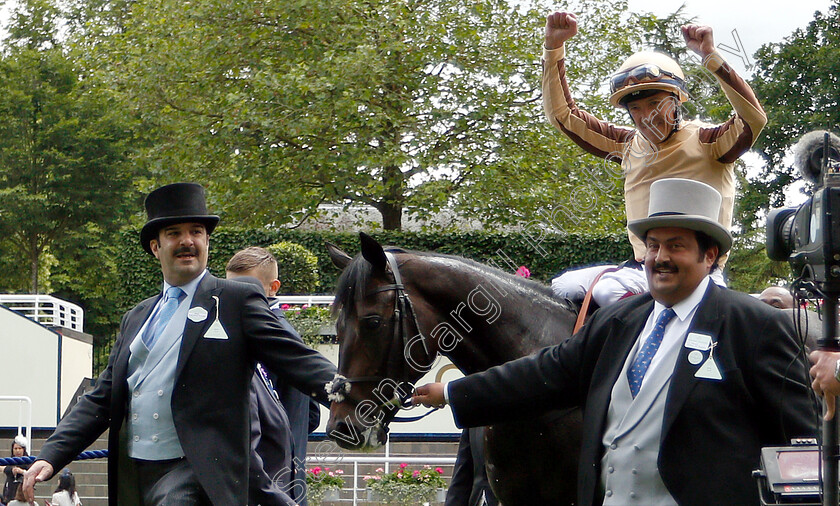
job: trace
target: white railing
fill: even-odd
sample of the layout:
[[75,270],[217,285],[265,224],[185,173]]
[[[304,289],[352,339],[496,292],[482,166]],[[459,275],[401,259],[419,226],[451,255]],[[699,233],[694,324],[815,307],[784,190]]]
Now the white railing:
[[366,488],[363,483],[360,487],[359,464],[372,464],[383,463],[385,466],[385,472],[388,472],[388,465],[392,463],[420,464],[431,465],[436,464],[441,465],[455,465],[456,457],[389,457],[386,452],[386,456],[362,456],[354,454],[345,454],[333,456],[307,456],[306,461],[308,466],[315,464],[321,465],[325,464],[340,465],[353,464],[353,474],[352,487],[342,489],[352,491],[352,504],[356,506],[360,500],[365,500],[365,498],[359,496],[359,492],[364,492]]
[[[27,444],[27,454],[32,455],[32,441],[31,437],[32,433],[32,403],[31,398],[24,396],[0,396],[0,401],[8,401],[17,402],[19,412],[17,426],[18,428],[17,435],[22,435],[26,438]],[[24,425],[24,419],[26,420]]]
[[275,298],[282,304],[299,305],[307,304],[311,306],[314,305],[331,305],[334,299],[334,295],[279,295]]
[[14,294],[2,294],[0,298],[0,304],[33,320],[47,326],[61,327],[83,332],[84,311],[80,306],[48,295]]

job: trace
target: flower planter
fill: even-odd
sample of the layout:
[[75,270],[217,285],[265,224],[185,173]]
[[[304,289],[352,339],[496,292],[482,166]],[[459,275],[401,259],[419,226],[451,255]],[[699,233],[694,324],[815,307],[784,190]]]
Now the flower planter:
[[429,466],[425,466],[421,469],[410,469],[406,463],[401,463],[398,469],[386,474],[382,468],[377,469],[375,474],[364,478],[367,489],[367,496],[370,503],[404,506],[414,506],[426,504],[436,504],[444,501],[446,481],[442,477],[443,471],[440,467],[433,469]]
[[344,485],[343,474],[343,470],[339,469],[331,470],[327,467],[316,466],[306,470],[307,492],[308,503],[313,506],[319,506],[323,502],[334,502],[340,500],[340,493],[341,489]]
[[[390,493],[385,493],[378,490],[374,490],[370,488],[366,488],[366,498],[368,502],[379,504],[430,504],[429,497],[426,493],[420,494],[426,497],[413,496],[406,494],[401,494],[395,490]],[[434,490],[433,498],[431,504],[444,503],[446,496],[446,489],[440,488]]]
[[435,497],[436,502],[440,503],[444,503],[446,498],[446,494],[447,490],[445,489],[439,488],[441,489],[437,489],[436,494],[436,499]]

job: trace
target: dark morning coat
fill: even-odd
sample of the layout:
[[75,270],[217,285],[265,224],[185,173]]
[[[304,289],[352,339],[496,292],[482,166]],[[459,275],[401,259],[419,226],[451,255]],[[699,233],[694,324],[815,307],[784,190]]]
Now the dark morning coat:
[[[791,437],[815,436],[819,421],[809,392],[806,360],[795,339],[792,323],[782,312],[747,295],[718,287],[711,282],[688,331],[710,334],[718,344],[714,352],[723,380],[715,381],[694,377],[699,365],[692,365],[687,361],[688,349],[681,347],[666,403],[658,465],[662,479],[675,500],[682,505],[759,505],[757,486],[750,472],[759,466],[760,447],[788,444]],[[532,355],[450,383],[450,402],[458,426],[479,426],[521,418],[564,406],[580,405],[584,409],[582,444],[578,482],[579,505],[601,504],[599,488],[603,436],[611,391],[625,361],[654,305],[650,294],[635,296],[599,311],[581,331],[561,345],[550,347]]]
[[[213,503],[226,506],[247,504],[249,435],[249,386],[257,359],[280,377],[323,402],[327,402],[324,384],[333,379],[336,368],[321,355],[288,335],[270,310],[263,294],[251,284],[219,279],[207,273],[198,286],[191,307],[203,307],[210,313],[204,321],[196,323],[187,319],[176,369],[176,379],[172,396],[172,412],[178,436],[186,457]],[[61,421],[55,432],[44,445],[39,457],[51,463],[57,472],[94,441],[104,430],[109,429],[109,504],[125,506],[136,500],[136,485],[120,437],[128,405],[127,370],[130,344],[158,300],[158,295],[142,302],[124,316],[106,368],[91,391]],[[205,332],[217,317],[217,305],[212,296],[219,298],[218,310],[219,318],[229,338],[225,340],[202,338]]]
[[[307,450],[308,435],[316,429],[320,421],[320,406],[309,397],[298,390],[285,381],[277,381],[275,386],[281,402],[288,416],[292,441],[291,456],[295,471],[293,478],[295,484],[289,491],[290,495],[301,506],[307,506],[308,502],[306,494],[306,475],[305,462]],[[291,336],[303,343],[303,340],[293,326],[289,323],[280,307],[272,305],[272,311],[277,315],[281,325],[288,331]]]
[[[453,474],[446,495],[444,506],[476,506],[483,504],[490,506],[498,506],[498,501],[492,491],[486,472],[485,461],[484,427],[476,427],[463,430],[459,443],[457,458],[453,470]],[[482,495],[486,502],[482,502]]]
[[292,443],[289,418],[286,411],[275,397],[276,393],[261,376],[259,369],[254,374],[250,387],[250,437],[249,504],[264,506],[296,506],[295,502],[288,493],[293,477],[292,464]]

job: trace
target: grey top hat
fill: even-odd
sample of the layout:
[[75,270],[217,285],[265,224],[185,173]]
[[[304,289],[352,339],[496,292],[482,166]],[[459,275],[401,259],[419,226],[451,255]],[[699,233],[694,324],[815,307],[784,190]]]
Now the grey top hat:
[[650,187],[649,213],[647,218],[632,221],[628,223],[628,229],[643,240],[649,230],[656,228],[671,227],[685,228],[706,233],[719,243],[722,254],[728,252],[734,242],[731,234],[718,221],[722,199],[720,193],[708,184],[693,180],[677,178],[656,180]]
[[175,183],[155,189],[145,198],[145,207],[148,220],[141,230],[140,237],[141,244],[147,253],[153,254],[150,245],[150,241],[156,238],[160,229],[166,226],[180,223],[193,222],[204,224],[208,235],[212,232],[219,221],[219,216],[208,214],[206,205],[204,188],[200,185],[195,183]]

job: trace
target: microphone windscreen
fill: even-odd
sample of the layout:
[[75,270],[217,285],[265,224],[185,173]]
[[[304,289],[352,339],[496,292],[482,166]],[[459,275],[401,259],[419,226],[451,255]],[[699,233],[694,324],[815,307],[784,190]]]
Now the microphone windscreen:
[[840,137],[830,132],[823,130],[817,130],[804,134],[794,147],[794,167],[798,169],[805,180],[812,183],[816,183],[820,182],[822,176],[821,171],[825,134],[829,133],[829,158],[834,160],[840,162]]

